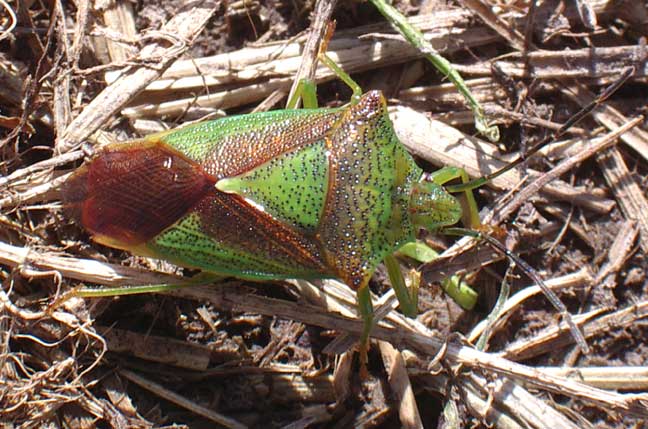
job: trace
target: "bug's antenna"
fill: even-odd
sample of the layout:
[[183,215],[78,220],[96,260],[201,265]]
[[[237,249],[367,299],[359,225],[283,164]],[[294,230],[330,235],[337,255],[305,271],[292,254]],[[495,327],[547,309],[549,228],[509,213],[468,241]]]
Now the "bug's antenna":
[[573,320],[571,315],[561,300],[549,286],[544,281],[536,270],[520,257],[505,247],[501,242],[489,235],[481,232],[463,228],[452,227],[443,229],[442,232],[446,234],[453,235],[469,236],[486,241],[491,247],[505,256],[519,267],[534,283],[538,285],[546,297],[554,307],[561,315],[563,319],[567,324],[574,339],[583,353],[589,353],[589,347],[582,332]]
[[[541,140],[524,153],[519,155],[507,165],[492,173],[461,184],[445,186],[446,191],[453,193],[469,191],[481,186],[521,164],[529,157],[537,153],[540,149],[556,140],[565,134],[569,129],[580,121],[586,116],[598,105],[615,93],[635,72],[635,67],[627,67],[619,78],[606,88],[594,99],[563,124],[558,130]],[[517,255],[510,251],[498,240],[486,233],[463,228],[452,227],[442,229],[443,234],[469,236],[484,240],[494,249],[514,263],[536,284],[540,287],[546,297],[561,315],[567,324],[573,337],[581,350],[586,354],[589,350],[584,335],[576,324],[565,306],[555,293],[549,288],[535,269]]]
[[557,130],[553,133],[536,143],[525,153],[519,155],[512,161],[497,171],[462,184],[446,186],[446,190],[451,193],[467,191],[477,188],[496,178],[521,164],[528,158],[536,153],[545,146],[555,141],[564,135],[568,130],[579,122],[593,110],[598,105],[607,99],[621,87],[635,72],[635,67],[627,67],[618,79],[602,91],[598,96],[574,115]]

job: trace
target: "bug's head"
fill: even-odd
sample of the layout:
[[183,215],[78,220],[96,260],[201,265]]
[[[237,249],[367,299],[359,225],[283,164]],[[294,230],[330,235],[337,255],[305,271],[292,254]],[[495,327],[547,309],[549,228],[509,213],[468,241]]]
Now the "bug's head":
[[429,231],[435,231],[445,226],[449,226],[458,222],[462,216],[462,208],[460,202],[440,185],[430,180],[424,176],[421,181],[417,182],[413,187],[410,196],[409,209],[412,223],[416,226],[424,228]]

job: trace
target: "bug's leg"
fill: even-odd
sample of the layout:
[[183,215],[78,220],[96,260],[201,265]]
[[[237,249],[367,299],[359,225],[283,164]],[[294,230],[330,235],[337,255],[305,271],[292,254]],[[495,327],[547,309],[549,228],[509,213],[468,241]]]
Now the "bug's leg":
[[368,284],[365,283],[358,289],[357,294],[358,307],[360,315],[364,322],[362,334],[360,340],[360,357],[361,367],[363,371],[366,371],[366,365],[368,361],[368,357],[367,355],[369,342],[369,338],[374,322],[374,318],[373,307],[370,294],[371,294]]
[[397,297],[401,311],[408,317],[414,318],[417,314],[418,300],[418,281],[414,280],[410,292],[406,284],[399,264],[396,258],[392,255],[387,255],[384,260],[385,265],[390,279],[391,285]]
[[[293,109],[297,108],[300,98],[303,102],[304,108],[310,109],[314,109],[318,107],[316,92],[316,84],[312,81],[308,79],[302,79],[299,82],[296,90],[286,105],[286,109]],[[358,102],[362,94],[362,90],[360,86],[329,57],[324,53],[320,53],[318,57],[337,77],[350,87],[353,93],[350,103],[354,104]]]
[[451,235],[468,236],[483,239],[496,250],[504,255],[517,266],[521,268],[526,275],[542,290],[546,297],[561,314],[568,325],[571,333],[579,346],[586,355],[590,351],[583,334],[564,304],[553,291],[544,281],[535,269],[522,259],[507,249],[501,242],[489,235],[478,231],[469,230],[462,228],[445,228],[442,233]]
[[320,44],[319,49],[318,59],[324,64],[341,80],[352,90],[353,94],[351,98],[351,104],[355,104],[359,101],[362,94],[362,89],[348,74],[329,57],[326,54],[327,49],[335,28],[335,22],[330,22]]
[[317,88],[315,83],[308,79],[303,79],[299,81],[297,88],[287,104],[286,109],[297,109],[300,98],[303,103],[303,107],[307,109],[315,109],[318,107],[317,96]]
[[[320,47],[320,51],[317,58],[324,64],[341,80],[352,90],[351,104],[357,103],[360,99],[363,93],[361,88],[358,83],[353,80],[350,75],[343,70],[336,62],[326,55],[326,51],[333,29],[329,27],[329,29]],[[316,89],[316,84],[306,78],[299,82],[297,89],[287,104],[288,109],[295,109],[301,96],[305,108],[317,108]]]
[[352,90],[353,94],[351,98],[351,104],[355,104],[359,101],[362,94],[362,90],[360,86],[341,68],[329,57],[325,53],[321,52],[318,58],[323,63],[341,80]]
[[[445,293],[452,298],[452,300],[465,310],[470,310],[474,308],[477,302],[478,293],[474,290],[459,276],[454,275],[441,281],[441,286]],[[398,253],[406,256],[420,263],[425,264],[430,262],[439,256],[438,252],[422,242],[417,241],[408,243],[399,249]],[[412,295],[417,287],[410,287]],[[420,276],[416,278],[420,283]]]
[[108,297],[128,295],[154,293],[163,293],[172,291],[183,287],[207,285],[222,280],[225,276],[209,273],[201,273],[181,283],[167,284],[158,284],[126,286],[104,287],[98,287],[94,288],[88,287],[77,287],[62,295],[49,305],[50,311],[58,308],[61,304],[70,299],[76,297],[85,298]]
[[[445,167],[430,174],[429,177],[433,182],[439,185],[443,185],[448,182],[457,178],[461,179],[462,183],[468,183],[470,179],[467,173],[463,168],[455,167]],[[465,195],[468,207],[468,214],[467,218],[464,218],[464,224],[473,229],[479,229],[481,223],[476,202],[471,188],[463,191]]]

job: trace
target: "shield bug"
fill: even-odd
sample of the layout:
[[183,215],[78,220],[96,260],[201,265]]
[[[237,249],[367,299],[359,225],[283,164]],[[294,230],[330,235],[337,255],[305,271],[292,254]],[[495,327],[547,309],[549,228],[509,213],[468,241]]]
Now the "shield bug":
[[[196,124],[105,147],[75,173],[61,191],[68,211],[99,243],[216,274],[255,280],[298,278],[339,278],[357,292],[360,313],[365,323],[362,345],[366,342],[374,321],[368,283],[377,266],[404,245],[415,240],[415,233],[420,227],[434,232],[457,223],[462,217],[461,203],[451,193],[466,192],[471,210],[472,227],[479,223],[471,190],[522,162],[522,157],[491,175],[470,181],[463,169],[445,168],[431,174],[423,173],[395,135],[383,95],[378,91],[363,93],[355,85],[353,101],[344,107],[292,109],[236,116]],[[354,81],[323,55],[325,62],[346,82]],[[562,133],[585,114],[585,110],[557,133]],[[453,179],[462,179],[464,185],[443,186]],[[546,144],[549,139],[534,145],[530,154]],[[407,294],[397,294],[402,304]]]

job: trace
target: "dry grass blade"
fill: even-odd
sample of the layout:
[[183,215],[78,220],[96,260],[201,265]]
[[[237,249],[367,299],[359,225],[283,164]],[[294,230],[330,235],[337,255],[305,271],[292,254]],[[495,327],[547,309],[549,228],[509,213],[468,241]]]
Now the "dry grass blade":
[[625,366],[623,367],[598,367],[574,368],[542,367],[542,371],[556,375],[577,379],[589,385],[604,389],[624,390],[633,391],[631,390],[644,391],[648,390],[648,367],[638,367],[634,366],[630,367]]
[[399,416],[402,427],[408,429],[416,429],[424,427],[420,416],[405,365],[405,363],[399,351],[395,349],[387,342],[380,341],[379,345],[388,375],[389,382],[397,398],[399,410]]
[[119,353],[129,354],[141,359],[196,371],[204,371],[208,369],[211,351],[208,347],[184,341],[175,340],[148,334],[148,335],[123,330],[116,328],[97,326],[98,331],[105,339],[109,350]]
[[503,207],[498,208],[497,213],[492,220],[495,224],[503,221],[522,205],[527,199],[536,194],[554,180],[585,160],[602,150],[616,143],[618,138],[638,125],[644,120],[643,116],[639,116],[609,133],[609,134],[599,139],[593,144],[587,147],[584,151],[565,160],[550,171],[536,179],[523,188],[520,192]]
[[[498,318],[490,328],[493,330],[504,328],[509,318],[507,315],[520,307],[524,301],[534,296],[542,293],[540,287],[534,285],[524,288],[508,299],[498,314]],[[592,275],[586,267],[580,271],[547,281],[547,285],[551,288],[557,290],[564,288],[574,288],[590,286],[593,280]],[[474,341],[483,333],[486,326],[486,319],[475,326],[468,337],[469,340]],[[513,353],[512,356],[517,356]]]
[[337,2],[336,0],[318,0],[316,4],[316,8],[308,37],[304,45],[302,59],[293,81],[287,100],[291,100],[295,93],[301,80],[306,79],[310,81],[314,81],[316,73],[317,56],[320,50],[320,46],[330,21],[333,10]]
[[[469,367],[480,368],[518,379],[541,388],[613,408],[617,410],[648,416],[648,407],[642,406],[642,401],[648,400],[644,395],[622,395],[597,389],[589,388],[579,383],[542,373],[536,370],[473,349],[465,346],[449,345],[445,352],[445,357],[452,364],[461,364]],[[206,299],[221,308],[237,311],[251,311],[263,314],[279,314],[287,318],[340,331],[347,331],[359,336],[362,331],[362,321],[333,315],[314,306],[299,305],[283,301],[243,294],[238,290],[222,288],[218,292],[204,287],[194,287],[175,291],[171,294],[199,299]],[[376,327],[374,336],[401,347],[411,347],[428,356],[433,356],[440,350],[443,343],[430,332],[423,334],[426,330],[400,315],[392,311],[386,321],[394,321],[399,328]]]
[[[183,53],[187,50],[191,43],[202,30],[215,10],[215,4],[206,1],[202,6],[193,5],[183,11],[179,11],[173,19],[167,23],[161,31],[148,37],[157,38],[161,41],[146,46],[138,55],[139,64],[126,68],[118,79],[94,98],[92,102],[84,108],[83,112],[73,120],[61,134],[57,142],[57,149],[59,153],[65,153],[75,148],[97,130],[123,106],[163,72],[168,67]],[[174,43],[170,48],[163,47],[170,40]],[[151,67],[150,63],[154,63],[156,67]]]
[[121,370],[121,375],[145,389],[157,395],[182,407],[189,409],[196,414],[204,417],[213,422],[231,429],[245,429],[249,427],[231,418],[224,416],[185,398],[133,372],[125,370]]

